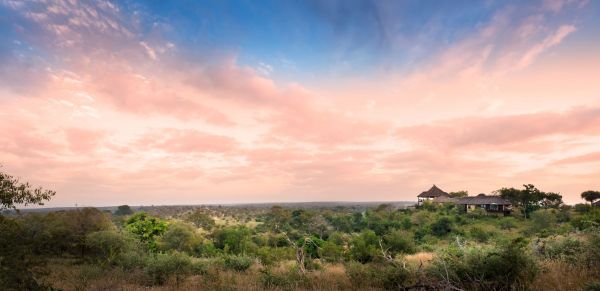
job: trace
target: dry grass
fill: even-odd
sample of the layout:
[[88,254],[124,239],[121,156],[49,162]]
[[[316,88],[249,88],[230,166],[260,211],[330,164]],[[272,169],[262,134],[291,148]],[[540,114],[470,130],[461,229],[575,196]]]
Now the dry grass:
[[588,268],[574,267],[564,262],[542,262],[542,271],[535,280],[532,285],[532,290],[566,290],[582,290],[585,285],[592,282],[600,280],[600,274],[599,270],[593,270]]

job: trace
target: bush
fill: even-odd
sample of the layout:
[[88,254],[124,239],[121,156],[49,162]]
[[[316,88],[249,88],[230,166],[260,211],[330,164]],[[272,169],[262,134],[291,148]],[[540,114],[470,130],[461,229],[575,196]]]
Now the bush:
[[343,246],[338,245],[331,241],[326,241],[319,250],[319,254],[322,259],[328,262],[339,262],[343,259],[344,253],[344,251]]
[[429,267],[427,271],[432,277],[437,278],[441,282],[445,282],[449,281],[454,287],[470,290],[502,290],[525,289],[533,280],[537,274],[538,269],[537,265],[531,256],[525,252],[526,242],[520,238],[488,249],[470,248],[463,249],[451,248],[434,259],[433,264]]
[[395,253],[411,254],[416,251],[416,247],[414,243],[413,237],[411,233],[406,231],[400,230],[394,230],[387,234],[383,236],[383,240],[387,248],[389,248],[389,251]]
[[378,287],[388,289],[401,289],[409,283],[411,278],[409,271],[403,268],[387,264],[372,263],[366,264],[362,264],[354,262],[351,262],[346,265],[346,272],[353,286],[364,287]]
[[431,229],[431,233],[436,236],[444,236],[451,232],[453,228],[451,219],[448,217],[444,216],[442,217],[441,217],[433,223],[432,223],[430,227]]
[[281,261],[288,260],[295,260],[295,253],[293,248],[289,247],[280,247],[276,248],[266,247],[262,247],[258,249],[256,254],[262,265],[267,266],[273,265]]
[[227,227],[216,229],[212,234],[213,239],[215,247],[223,250],[227,253],[236,254],[248,253],[256,251],[257,246],[251,241],[251,230],[244,226],[233,226],[231,227]]
[[271,269],[266,268],[260,270],[260,278],[262,285],[266,288],[273,288],[294,289],[306,287],[310,281],[305,275],[300,273],[297,268],[290,268],[284,272],[278,273],[273,272]]
[[97,231],[99,232],[94,232],[87,235],[85,243],[95,259],[102,264],[113,264],[119,255],[128,248],[130,242],[126,236],[121,233],[114,231]]
[[129,218],[125,223],[125,228],[130,232],[136,235],[140,241],[146,244],[150,250],[154,251],[157,250],[156,238],[164,233],[167,229],[167,224],[165,221],[155,217],[150,216],[144,212],[138,212]]
[[494,232],[484,230],[481,226],[473,226],[468,230],[469,237],[479,242],[484,243],[488,241],[494,234]]
[[506,230],[510,230],[516,228],[517,225],[516,220],[514,217],[504,217],[500,219],[499,225],[501,229]]
[[363,230],[360,234],[351,239],[350,245],[351,245],[349,252],[350,256],[355,260],[362,263],[372,262],[380,254],[379,239],[377,235],[372,230]]
[[177,252],[173,252],[171,253],[158,253],[148,258],[144,271],[151,279],[153,284],[163,285],[171,276],[176,276],[176,282],[178,283],[182,276],[190,273],[192,264],[190,257],[183,253]]
[[169,225],[166,231],[160,238],[158,244],[162,250],[174,250],[182,252],[186,252],[190,253],[192,250],[196,239],[194,229],[186,224],[180,223],[175,223]]
[[546,243],[545,254],[549,259],[565,261],[569,263],[574,264],[578,262],[581,256],[585,252],[584,246],[582,242],[574,238],[570,237],[566,237],[549,241]]
[[242,255],[225,255],[222,262],[225,269],[228,269],[236,271],[244,271],[250,268],[251,267],[255,260],[254,258],[248,256]]

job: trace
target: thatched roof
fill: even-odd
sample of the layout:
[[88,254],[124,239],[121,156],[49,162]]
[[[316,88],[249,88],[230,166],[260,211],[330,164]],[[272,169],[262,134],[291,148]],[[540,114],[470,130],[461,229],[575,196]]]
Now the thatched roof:
[[442,190],[435,185],[434,185],[427,191],[425,191],[418,195],[418,197],[439,197],[441,196],[450,197],[448,193]]
[[510,205],[511,203],[507,200],[504,199],[499,196],[490,195],[486,195],[482,193],[476,196],[465,197],[458,199],[457,204],[466,204],[470,205],[481,204],[489,204],[506,205]]

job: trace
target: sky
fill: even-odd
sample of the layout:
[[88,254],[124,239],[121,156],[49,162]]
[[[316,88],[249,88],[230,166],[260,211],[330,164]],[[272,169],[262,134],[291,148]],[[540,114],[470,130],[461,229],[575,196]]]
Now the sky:
[[411,201],[434,184],[446,191],[466,190],[472,195],[532,183],[543,191],[561,192],[566,203],[581,203],[580,192],[600,187],[600,2],[587,0],[515,1],[334,1],[158,1],[0,0],[0,162],[3,171],[58,193],[46,206],[166,205],[181,204],[316,201]]

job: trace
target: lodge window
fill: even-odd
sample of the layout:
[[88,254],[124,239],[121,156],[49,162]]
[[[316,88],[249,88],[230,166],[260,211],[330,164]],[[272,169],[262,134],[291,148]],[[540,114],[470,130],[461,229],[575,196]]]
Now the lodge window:
[[491,206],[490,204],[490,209],[493,210],[498,210],[498,205],[492,204]]

